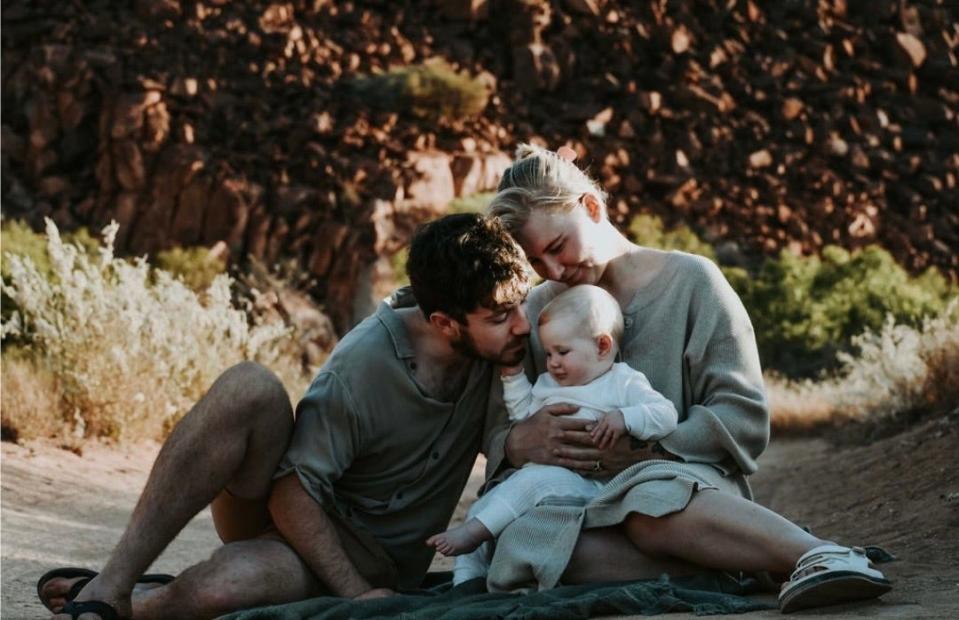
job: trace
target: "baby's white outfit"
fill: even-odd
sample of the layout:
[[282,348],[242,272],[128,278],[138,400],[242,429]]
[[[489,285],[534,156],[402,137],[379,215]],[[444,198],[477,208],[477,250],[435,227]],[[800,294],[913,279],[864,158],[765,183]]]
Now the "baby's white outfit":
[[[609,370],[586,385],[561,386],[547,372],[540,375],[532,387],[524,373],[502,377],[504,398],[511,422],[518,422],[531,416],[545,406],[564,403],[581,407],[570,418],[599,421],[606,412],[618,409],[622,412],[628,433],[639,440],[658,440],[672,432],[677,426],[678,414],[672,402],[652,388],[644,374],[623,363],[615,363]],[[563,467],[529,463],[478,499],[470,508],[466,518],[476,518],[496,537],[516,518],[548,499],[552,502],[584,505],[596,495],[609,478],[587,478]],[[485,575],[488,569],[490,545],[485,543],[473,552],[456,557],[454,564],[454,584]]]

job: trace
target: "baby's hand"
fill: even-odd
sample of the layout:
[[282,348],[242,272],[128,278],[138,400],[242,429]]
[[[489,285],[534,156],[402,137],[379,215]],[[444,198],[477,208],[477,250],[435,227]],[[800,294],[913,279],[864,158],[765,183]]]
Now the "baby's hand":
[[590,433],[591,439],[598,448],[603,449],[610,447],[621,437],[626,434],[626,428],[624,416],[620,410],[615,410],[607,412]]
[[499,366],[500,376],[514,376],[520,374],[523,370],[523,365],[517,365],[515,366]]

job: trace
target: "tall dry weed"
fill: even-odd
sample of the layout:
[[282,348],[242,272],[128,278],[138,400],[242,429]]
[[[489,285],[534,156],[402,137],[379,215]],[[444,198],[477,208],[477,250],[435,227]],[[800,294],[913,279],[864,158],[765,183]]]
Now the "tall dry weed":
[[280,324],[251,324],[246,312],[231,303],[231,278],[219,275],[205,292],[198,294],[164,270],[152,270],[144,259],[124,260],[114,256],[113,244],[118,228],[115,223],[105,228],[97,256],[92,256],[76,246],[63,242],[54,223],[47,219],[46,232],[52,275],[43,275],[29,258],[10,254],[3,257],[9,268],[9,283],[3,283],[3,291],[18,308],[2,326],[2,337],[18,335],[32,363],[55,377],[61,389],[66,421],[78,435],[118,438],[160,438],[183,415],[223,370],[242,360],[256,360],[277,371],[296,397],[308,381],[301,370],[299,360],[289,354],[288,329]]
[[69,428],[64,415],[62,396],[59,384],[54,376],[29,360],[21,359],[14,355],[5,355],[0,370],[2,388],[0,388],[0,422],[3,439],[13,441],[43,437],[62,437],[69,434]]
[[908,414],[920,416],[947,412],[959,406],[959,301],[952,301],[939,316],[926,318],[919,327],[896,324],[890,316],[879,331],[868,331],[853,339],[858,355],[839,354],[841,369],[836,377],[817,381],[792,382],[773,377],[767,378],[774,428],[800,430],[824,424],[848,421],[877,420]]

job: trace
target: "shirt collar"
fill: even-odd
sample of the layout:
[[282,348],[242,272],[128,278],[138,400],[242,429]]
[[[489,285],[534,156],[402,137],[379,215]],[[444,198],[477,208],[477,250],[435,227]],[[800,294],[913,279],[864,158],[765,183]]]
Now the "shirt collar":
[[376,313],[377,318],[386,329],[391,338],[397,358],[403,359],[414,357],[414,351],[408,331],[403,321],[395,310],[399,308],[416,307],[416,301],[413,295],[411,287],[407,286],[398,289],[378,306]]

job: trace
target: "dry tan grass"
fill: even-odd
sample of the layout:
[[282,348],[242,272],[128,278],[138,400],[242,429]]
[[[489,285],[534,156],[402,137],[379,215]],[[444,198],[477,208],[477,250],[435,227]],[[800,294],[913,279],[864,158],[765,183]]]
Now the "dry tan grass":
[[35,363],[8,354],[4,356],[1,371],[2,376],[0,392],[2,403],[1,415],[4,438],[15,440],[54,437],[62,436],[65,430],[62,395],[58,382],[52,374],[37,367]]
[[23,436],[42,435],[50,430],[46,414],[31,413],[47,394],[42,373],[50,372],[59,389],[61,424],[69,435],[132,439],[160,439],[226,368],[243,360],[256,360],[275,370],[292,394],[298,397],[309,380],[291,346],[289,329],[280,323],[258,323],[245,308],[235,307],[231,299],[232,280],[224,275],[217,277],[206,291],[197,294],[164,270],[151,270],[143,259],[130,261],[114,258],[112,242],[118,228],[113,225],[104,230],[104,241],[96,258],[61,240],[55,225],[48,220],[47,233],[53,276],[40,273],[28,258],[8,254],[3,258],[9,267],[10,279],[2,288],[18,308],[2,326],[2,336],[15,335],[25,343],[19,351],[33,367],[10,365],[17,374],[17,404],[3,420]]
[[889,418],[904,414],[936,414],[951,411],[959,402],[959,302],[952,302],[941,315],[927,319],[917,328],[887,322],[880,331],[861,334],[854,341],[859,350],[858,355],[841,355],[842,370],[836,377],[817,381],[789,382],[776,377],[767,377],[773,429],[801,431],[828,424]]

